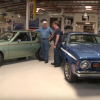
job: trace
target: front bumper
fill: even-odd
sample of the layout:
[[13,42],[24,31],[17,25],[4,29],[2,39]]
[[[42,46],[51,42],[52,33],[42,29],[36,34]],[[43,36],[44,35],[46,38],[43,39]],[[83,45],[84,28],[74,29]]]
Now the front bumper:
[[100,77],[100,72],[92,71],[76,71],[76,75],[79,77]]

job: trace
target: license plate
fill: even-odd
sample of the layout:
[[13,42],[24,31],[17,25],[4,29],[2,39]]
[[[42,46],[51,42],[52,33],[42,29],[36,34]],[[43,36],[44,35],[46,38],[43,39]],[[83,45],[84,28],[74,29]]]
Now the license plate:
[[98,66],[97,62],[96,64],[93,64],[93,67],[98,67]]

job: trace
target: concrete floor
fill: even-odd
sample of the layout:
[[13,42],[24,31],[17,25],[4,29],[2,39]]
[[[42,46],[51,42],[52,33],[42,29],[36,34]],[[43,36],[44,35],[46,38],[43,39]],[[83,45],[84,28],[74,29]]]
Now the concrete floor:
[[99,80],[95,82],[94,78],[91,82],[91,80],[82,80],[76,83],[71,84],[65,81],[67,80],[64,79],[63,68],[63,67],[54,68],[51,64],[52,61],[53,63],[53,48],[50,48],[50,59],[48,64],[46,64],[43,62],[39,62],[39,61],[35,59],[31,59],[28,61],[25,60],[19,61],[6,62],[0,69],[0,100],[100,100],[100,82]]

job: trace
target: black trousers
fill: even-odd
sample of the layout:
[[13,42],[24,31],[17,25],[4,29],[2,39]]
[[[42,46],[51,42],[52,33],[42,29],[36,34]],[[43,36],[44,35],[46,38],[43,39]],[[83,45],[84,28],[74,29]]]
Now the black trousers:
[[61,63],[60,56],[61,43],[59,43],[55,46],[57,47],[54,49],[54,64],[60,65],[59,64]]

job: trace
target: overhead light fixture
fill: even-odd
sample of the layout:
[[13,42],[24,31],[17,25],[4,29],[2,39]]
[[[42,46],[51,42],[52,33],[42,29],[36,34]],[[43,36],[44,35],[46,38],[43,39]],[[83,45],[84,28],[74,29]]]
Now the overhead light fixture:
[[19,13],[18,16],[19,17],[20,17]]
[[93,10],[91,9],[85,9],[88,10]]
[[42,8],[36,8],[36,12],[37,12]]
[[85,6],[86,9],[91,8],[93,7],[90,6]]
[[90,22],[85,22],[85,24],[90,24]]
[[88,16],[86,12],[84,13],[84,17],[87,17]]

